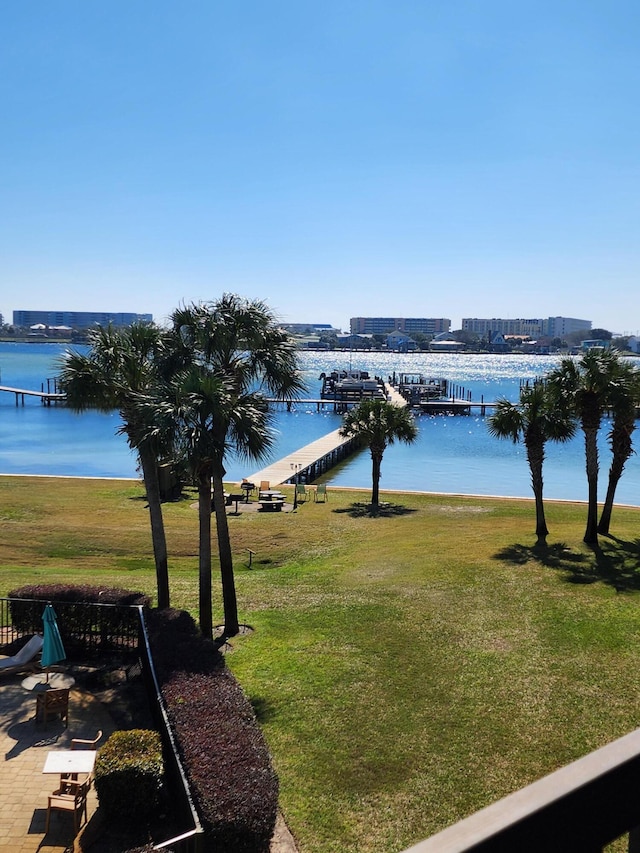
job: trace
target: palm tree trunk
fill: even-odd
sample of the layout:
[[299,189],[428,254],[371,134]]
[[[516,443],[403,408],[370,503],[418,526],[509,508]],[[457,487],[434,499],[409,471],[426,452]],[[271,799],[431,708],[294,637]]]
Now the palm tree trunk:
[[617,427],[614,423],[611,440],[613,454],[609,472],[608,486],[606,496],[598,526],[598,532],[607,535],[609,531],[613,506],[618,483],[623,473],[625,464],[633,452],[631,435],[635,428],[635,419],[622,426]]
[[162,609],[170,606],[167,545],[161,503],[156,456],[144,442],[138,447],[138,452],[144,480],[150,516],[151,530],[156,572],[157,596],[158,608]]
[[539,541],[545,541],[548,534],[548,530],[545,517],[543,499],[543,478],[544,444],[537,442],[531,446],[527,445],[527,456],[531,474],[531,481],[535,499],[536,517],[536,534]]
[[209,466],[205,466],[199,473],[198,478],[199,512],[199,617],[201,634],[209,639],[213,639],[212,602],[211,517],[211,472]]
[[371,505],[375,507],[379,506],[379,484],[381,473],[382,453],[371,451],[372,463],[372,492]]
[[239,633],[239,626],[232,554],[227,516],[225,506],[224,489],[222,475],[214,470],[213,478],[214,504],[221,577],[224,617],[224,636],[233,636]]
[[612,512],[617,485],[621,476],[622,471],[617,476],[610,470],[606,496],[597,529],[598,533],[606,535],[609,533]]
[[598,466],[597,429],[587,428],[583,428],[585,439],[586,469],[588,485],[588,508],[587,523],[583,541],[588,544],[597,544],[598,508],[597,502]]

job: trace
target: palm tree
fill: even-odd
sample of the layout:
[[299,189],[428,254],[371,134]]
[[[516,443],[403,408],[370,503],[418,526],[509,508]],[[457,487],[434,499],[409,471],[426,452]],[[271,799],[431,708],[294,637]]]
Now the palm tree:
[[232,556],[224,496],[225,457],[232,451],[248,461],[262,461],[272,446],[271,415],[266,396],[290,400],[298,396],[304,386],[298,370],[295,344],[290,336],[278,327],[274,316],[264,302],[226,294],[215,302],[191,305],[176,310],[172,316],[175,345],[189,364],[174,383],[168,399],[176,425],[178,439],[197,479],[199,500],[199,607],[201,632],[212,638],[211,567],[211,494],[212,486],[224,609],[224,636],[238,634],[239,626]]
[[158,477],[158,460],[161,447],[158,434],[150,430],[145,411],[140,405],[140,395],[148,391],[158,381],[158,367],[163,356],[164,333],[154,324],[137,323],[125,328],[99,327],[89,332],[89,354],[68,351],[60,359],[59,385],[70,407],[78,412],[93,408],[106,412],[118,409],[123,422],[118,431],[126,436],[129,446],[137,452],[145,486],[149,510],[156,574],[158,607],[165,608],[170,604],[167,548]]
[[381,467],[384,451],[397,440],[407,444],[413,443],[417,439],[418,430],[410,410],[403,406],[398,406],[381,399],[363,400],[350,411],[345,414],[340,433],[343,437],[359,437],[369,448],[372,461],[372,488],[371,507],[379,507],[379,484],[381,473]]
[[611,517],[617,485],[621,477],[626,463],[634,451],[632,437],[635,427],[637,402],[640,398],[640,372],[627,362],[620,362],[620,373],[610,385],[609,400],[613,421],[607,437],[612,451],[612,458],[610,466],[607,491],[597,530],[602,534],[609,534]]
[[562,405],[569,404],[579,421],[585,440],[586,471],[588,486],[588,504],[587,523],[583,540],[589,544],[597,544],[598,511],[597,498],[598,473],[599,467],[597,437],[603,414],[609,402],[612,382],[620,372],[620,358],[611,350],[593,350],[587,351],[578,361],[568,358],[563,359],[559,367],[548,374],[547,381],[559,400],[563,401]]
[[543,503],[543,467],[545,452],[545,445],[548,440],[564,442],[570,439],[575,433],[575,422],[567,411],[564,411],[552,401],[543,381],[537,379],[533,384],[520,387],[520,404],[515,404],[504,398],[499,399],[493,414],[488,418],[487,425],[490,434],[497,438],[507,438],[516,443],[522,440],[525,446],[535,500],[536,516],[536,534],[539,542],[544,542],[548,534]]

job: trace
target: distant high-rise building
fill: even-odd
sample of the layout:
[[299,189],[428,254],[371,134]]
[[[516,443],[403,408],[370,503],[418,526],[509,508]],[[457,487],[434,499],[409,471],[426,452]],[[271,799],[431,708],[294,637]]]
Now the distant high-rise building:
[[559,317],[549,317],[545,322],[545,334],[551,337],[558,337],[562,338],[566,335],[578,331],[587,331],[592,329],[592,321],[558,316]]
[[392,332],[402,332],[410,335],[416,333],[431,335],[450,331],[451,320],[444,318],[409,318],[375,317],[356,317],[350,319],[350,334],[374,334],[385,335]]
[[574,331],[591,330],[592,321],[573,318],[557,317],[544,318],[519,318],[515,319],[493,318],[462,318],[462,330],[485,336],[489,333],[500,333],[504,335],[525,335],[534,338],[542,336],[557,337],[562,337]]
[[111,324],[115,326],[129,326],[136,322],[153,322],[152,314],[141,314],[126,312],[93,312],[71,311],[36,311],[18,310],[13,312],[13,325],[20,327],[29,327],[39,324],[49,327],[57,327],[64,326],[74,329],[86,329],[96,325],[107,326]]

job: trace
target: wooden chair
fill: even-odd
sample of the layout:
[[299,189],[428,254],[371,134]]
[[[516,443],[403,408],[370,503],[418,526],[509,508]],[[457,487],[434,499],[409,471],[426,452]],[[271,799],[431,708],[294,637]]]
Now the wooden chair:
[[69,688],[57,689],[46,690],[37,694],[36,709],[36,723],[42,722],[45,727],[49,719],[54,719],[58,717],[68,726],[68,718]]
[[[78,773],[66,773],[60,775],[60,793],[70,793],[69,787],[78,781],[83,782],[87,781],[91,782],[90,774],[82,774],[80,779]],[[85,739],[73,738],[71,741],[71,750],[96,750],[98,743],[103,735],[103,731],[99,730],[95,738],[91,739]]]
[[48,798],[45,834],[49,831],[51,811],[72,812],[74,821],[74,832],[78,833],[81,823],[83,813],[85,821],[87,820],[87,797],[92,779],[89,778],[81,782],[68,782],[65,789],[59,789],[53,792]]
[[99,742],[103,735],[103,731],[99,730],[95,738],[91,739],[85,739],[73,738],[71,741],[71,749],[74,750],[78,749],[83,750],[89,750],[96,749]]
[[270,482],[268,481],[261,481],[260,484],[259,488],[259,492],[267,491],[270,490]]

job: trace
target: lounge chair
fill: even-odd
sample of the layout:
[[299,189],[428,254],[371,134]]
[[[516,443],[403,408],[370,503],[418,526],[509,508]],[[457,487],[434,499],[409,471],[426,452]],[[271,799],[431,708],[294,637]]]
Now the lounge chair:
[[0,660],[0,675],[5,674],[12,674],[32,671],[37,668],[37,659],[41,652],[43,645],[43,637],[38,634],[34,634],[28,641],[15,655]]

